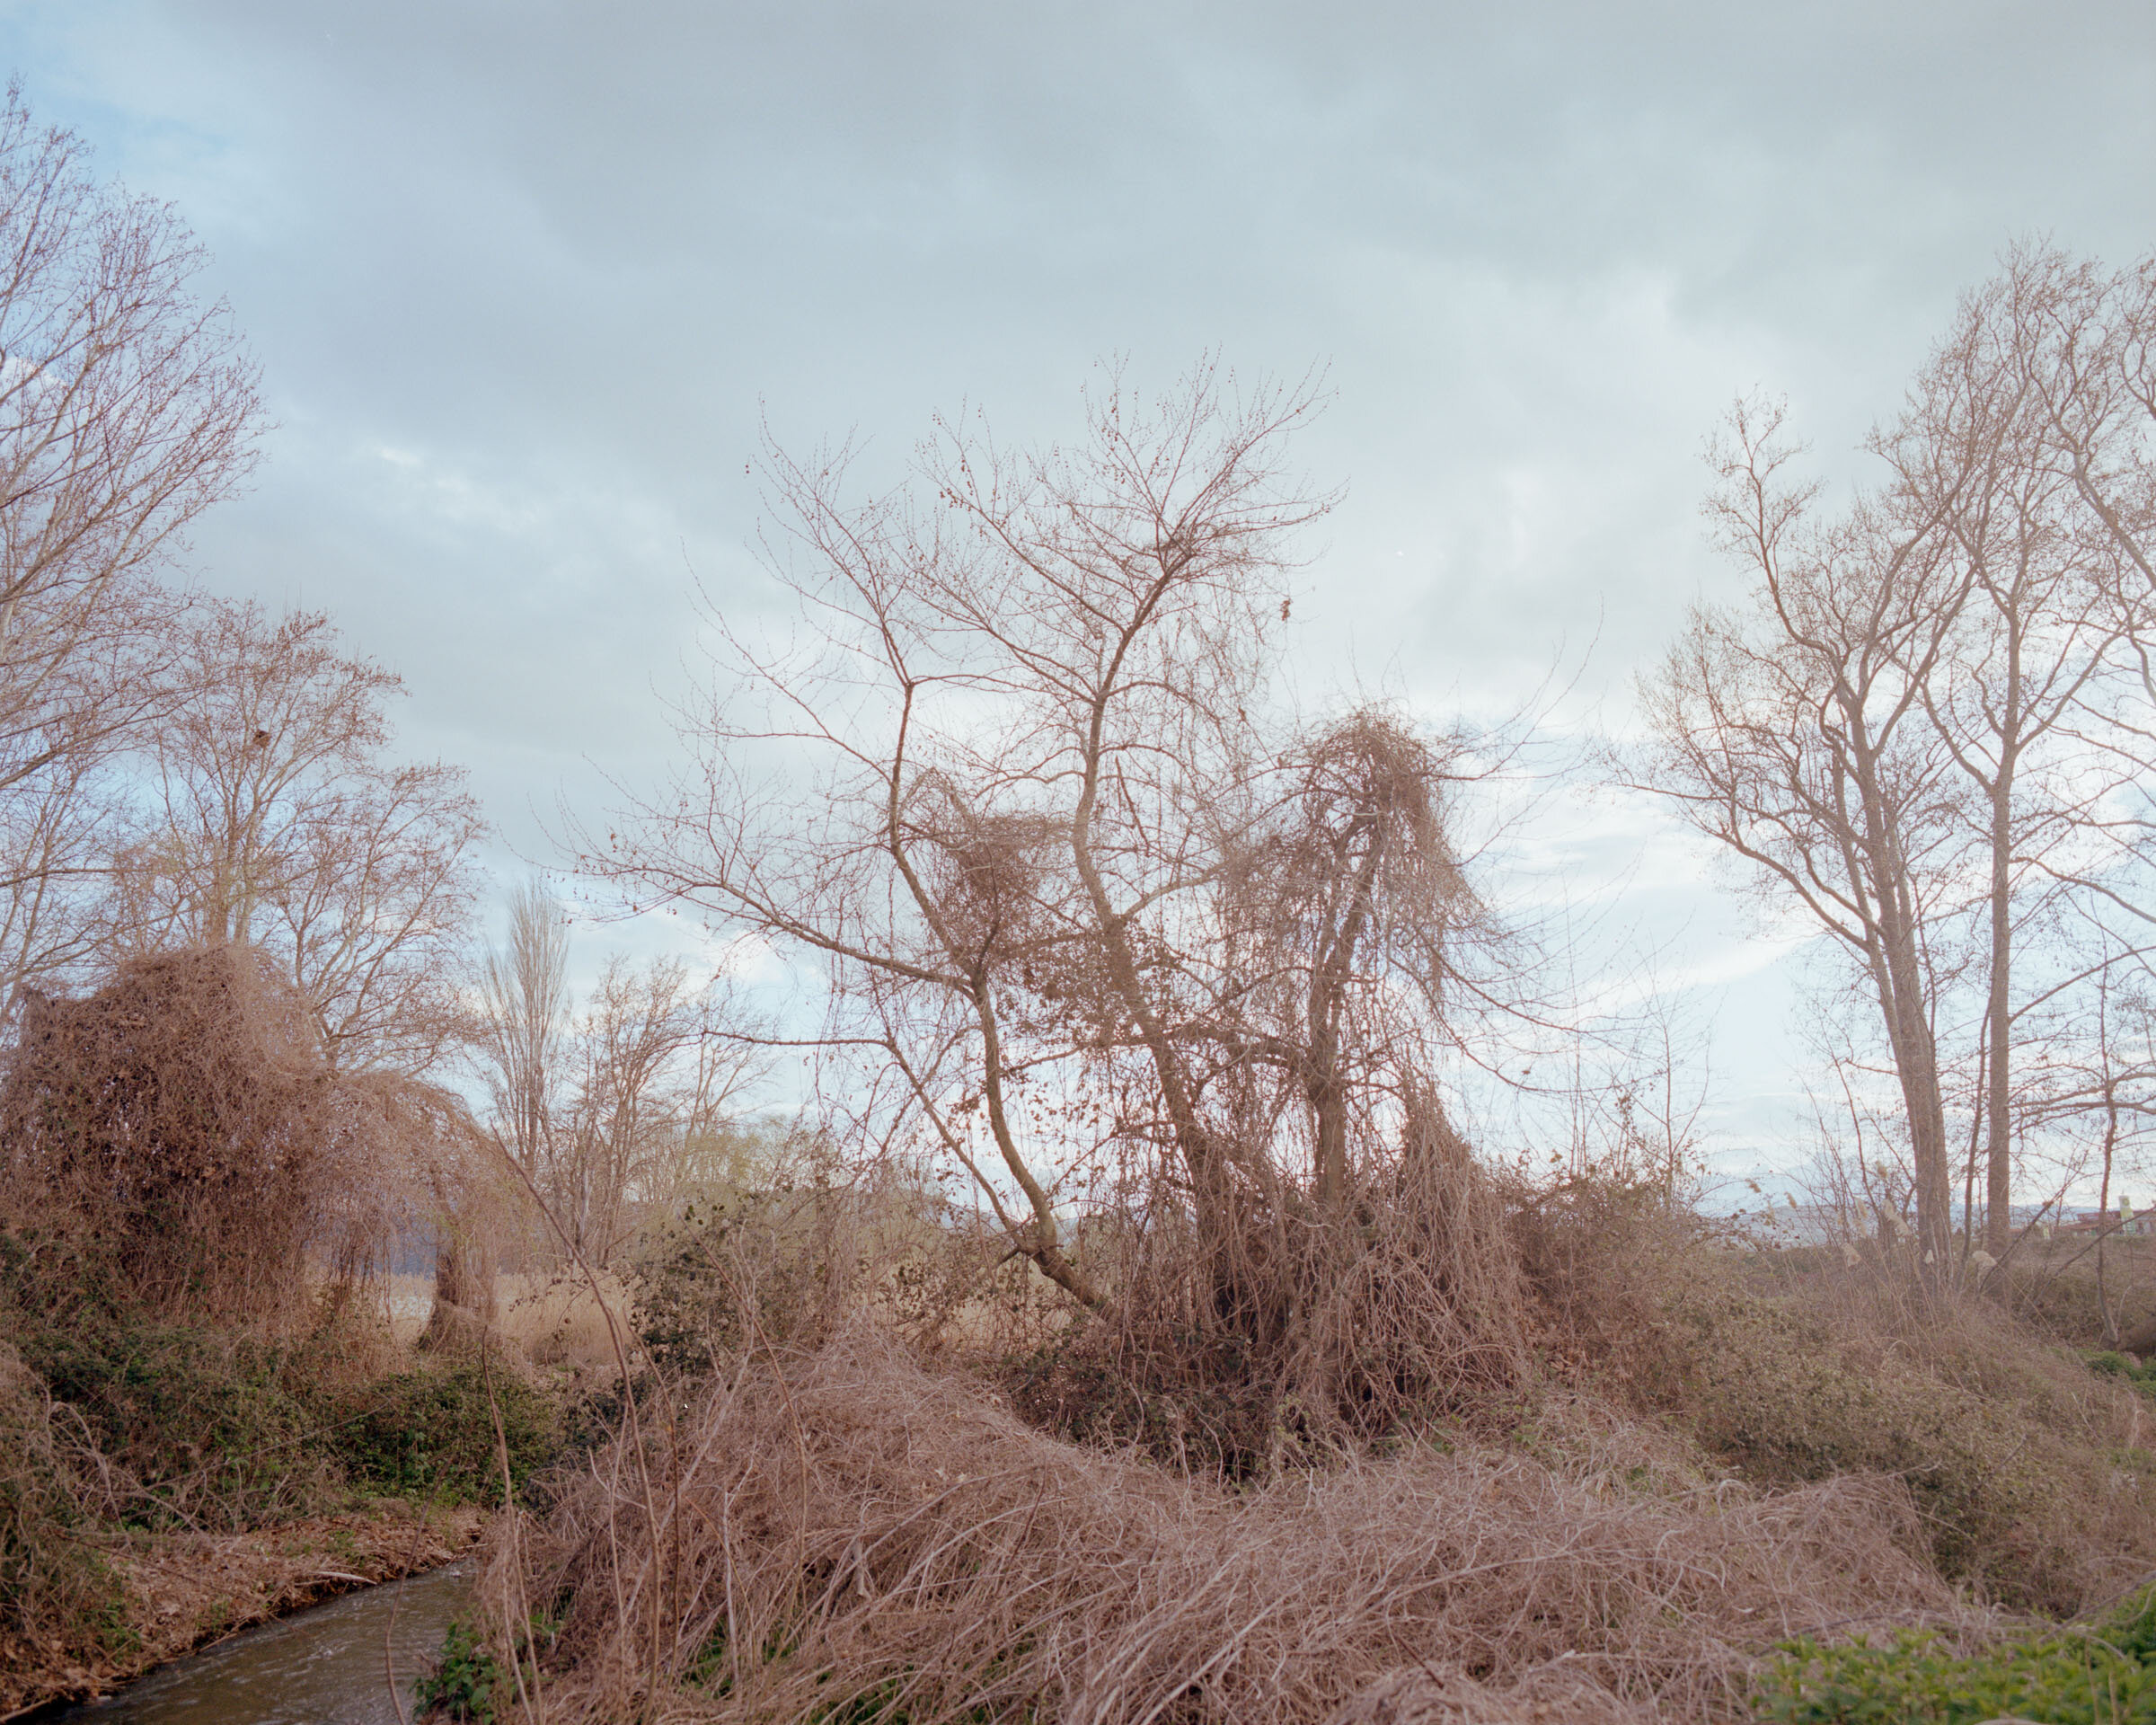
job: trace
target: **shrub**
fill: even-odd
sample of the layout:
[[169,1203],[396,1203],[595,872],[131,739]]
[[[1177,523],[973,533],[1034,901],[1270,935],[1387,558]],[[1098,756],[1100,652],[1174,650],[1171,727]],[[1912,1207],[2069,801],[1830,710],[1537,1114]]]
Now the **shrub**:
[[83,1423],[86,1438],[118,1471],[122,1486],[118,1510],[123,1519],[147,1526],[205,1518],[234,1528],[317,1507],[335,1477],[310,1442],[323,1419],[314,1397],[293,1384],[291,1350],[254,1339],[157,1322],[132,1322],[84,1311],[71,1323],[34,1326],[21,1332],[18,1344],[25,1362]]
[[1886,1646],[1860,1643],[1828,1648],[1807,1638],[1786,1643],[1759,1684],[1755,1699],[1758,1716],[1777,1725],[1968,1725],[2005,1717],[2062,1725],[2151,1725],[2156,1712],[2156,1593],[2150,1592],[2099,1623],[1966,1654],[1957,1653],[1934,1631],[1902,1630]]
[[1577,1182],[1515,1216],[1538,1305],[1537,1336],[1551,1363],[1680,1425],[1725,1463],[1756,1482],[1782,1486],[1854,1473],[1891,1473],[1906,1482],[1922,1512],[1931,1555],[1948,1575],[1978,1581],[2001,1602],[2067,1615],[2156,1560],[2156,1464],[2125,1447],[2134,1441],[2131,1396],[1980,1297],[1924,1295],[1902,1279],[1835,1254],[1758,1251],[1639,1192]]
[[124,1628],[124,1597],[118,1579],[98,1555],[80,1540],[91,1483],[80,1476],[68,1440],[66,1410],[57,1409],[12,1348],[0,1341],[0,1661],[4,1659],[9,1641],[42,1642],[44,1653],[80,1659],[110,1643]]
[[2145,1565],[2156,1544],[2145,1469],[2118,1466],[2116,1407],[2100,1385],[1993,1313],[1943,1302],[1931,1312],[1922,1334],[1844,1287],[1836,1300],[1763,1295],[1732,1278],[1719,1290],[1691,1288],[1669,1305],[1664,1322],[1683,1343],[1684,1381],[1666,1400],[1706,1444],[1763,1482],[1798,1482],[1856,1473],[1889,1473],[1904,1479],[1924,1514],[1934,1557],[1947,1574],[1980,1580],[1993,1597],[2020,1606],[2070,1614],[2093,1592],[2115,1582],[2122,1561]]
[[470,1626],[461,1620],[452,1622],[446,1634],[442,1652],[433,1670],[421,1676],[415,1694],[422,1711],[437,1712],[455,1721],[473,1721],[475,1725],[494,1725],[499,1708],[505,1711],[511,1685],[508,1672]]
[[333,1432],[334,1453],[355,1484],[466,1501],[498,1500],[502,1489],[494,1420],[498,1411],[514,1490],[520,1491],[561,1448],[560,1419],[551,1400],[510,1371],[466,1361],[448,1369],[424,1369],[402,1374],[370,1386],[354,1397],[359,1411],[341,1417]]
[[[1839,1481],[1773,1496],[1735,1486],[1636,1493],[1604,1472],[1591,1479],[1496,1445],[1402,1448],[1396,1456],[1239,1489],[1050,1437],[1025,1426],[963,1374],[927,1372],[883,1338],[850,1331],[812,1353],[779,1351],[706,1388],[671,1443],[647,1439],[650,1496],[628,1458],[603,1459],[568,1485],[546,1517],[500,1544],[482,1589],[502,1622],[526,1598],[568,1599],[549,1681],[550,1718],[596,1721],[689,1712],[724,1692],[729,1718],[906,1718],[923,1725],[984,1717],[1259,1724],[1321,1719],[1401,1667],[1458,1667],[1505,1686],[1559,1662],[1613,1707],[1691,1714],[1742,1699],[1748,1644],[1796,1626],[1875,1610],[1910,1614],[1951,1609],[1949,1590],[1909,1550],[1909,1499],[1893,1481]],[[633,1694],[654,1666],[694,1694]]]
[[113,1288],[139,1309],[168,1315],[213,1314],[234,1319],[280,1313],[302,1293],[305,1239],[333,1137],[332,1077],[299,995],[249,950],[220,946],[124,963],[106,986],[80,1001],[29,995],[18,1045],[0,1090],[0,1172],[12,1206],[64,1221],[111,1272]]

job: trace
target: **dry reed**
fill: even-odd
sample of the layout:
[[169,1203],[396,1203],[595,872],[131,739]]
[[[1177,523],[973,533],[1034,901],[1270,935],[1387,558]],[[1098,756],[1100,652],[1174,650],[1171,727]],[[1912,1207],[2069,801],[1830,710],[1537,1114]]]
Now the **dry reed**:
[[756,1352],[649,1438],[653,1491],[646,1497],[620,1451],[599,1456],[544,1522],[502,1544],[490,1574],[493,1597],[567,1602],[543,1712],[551,1719],[956,1720],[1312,1721],[1530,1717],[1532,1706],[1569,1694],[1565,1717],[1734,1714],[1753,1652],[1783,1635],[1874,1616],[1904,1623],[1954,1614],[1955,1597],[1926,1563],[1907,1492],[1893,1479],[1852,1476],[1776,1494],[1727,1482],[1681,1490],[1652,1468],[1597,1465],[1591,1444],[1554,1465],[1511,1446],[1428,1450],[1280,1477],[1246,1491],[1040,1434],[962,1376],[932,1375],[888,1340],[855,1327],[810,1354]]

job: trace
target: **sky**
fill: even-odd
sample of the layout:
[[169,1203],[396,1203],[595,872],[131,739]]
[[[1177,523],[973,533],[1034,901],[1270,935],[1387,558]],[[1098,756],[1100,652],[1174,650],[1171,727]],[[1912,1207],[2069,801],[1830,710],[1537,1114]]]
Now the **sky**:
[[[1306,706],[1383,695],[1435,719],[1507,712],[1560,673],[1566,724],[1626,730],[1633,675],[1655,659],[1693,599],[1737,590],[1701,538],[1702,439],[1738,392],[1783,393],[1825,476],[1862,479],[1857,446],[2005,243],[2034,235],[2116,264],[2156,247],[2156,9],[2143,0],[1854,4],[777,4],[368,0],[360,4],[0,3],[0,49],[36,116],[76,128],[103,172],[178,208],[261,364],[273,429],[252,491],[200,525],[188,562],[210,588],[332,611],[352,643],[404,675],[403,746],[467,765],[499,827],[489,859],[504,884],[555,860],[556,809],[604,810],[607,783],[652,784],[677,754],[667,712],[693,672],[697,584],[729,614],[767,603],[751,463],[765,429],[789,447],[856,435],[871,479],[895,475],[933,411],[977,403],[1013,439],[1067,433],[1093,363],[1121,355],[1133,379],[1163,386],[1206,351],[1244,375],[1324,373],[1331,403],[1299,456],[1344,501],[1305,542],[1286,677]],[[1714,1130],[1731,1170],[1793,1144],[1792,951],[1751,926],[1703,852],[1648,809],[1604,803],[1542,831],[1542,875],[1518,890],[1609,908],[1717,1035]]]

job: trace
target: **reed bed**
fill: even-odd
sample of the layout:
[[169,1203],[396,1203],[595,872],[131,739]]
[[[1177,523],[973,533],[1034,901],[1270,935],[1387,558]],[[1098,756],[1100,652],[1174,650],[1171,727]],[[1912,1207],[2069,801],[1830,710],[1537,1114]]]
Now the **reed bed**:
[[1866,1622],[1974,1623],[1929,1562],[1908,1492],[1892,1477],[1856,1475],[1773,1493],[1628,1459],[1621,1440],[1562,1443],[1559,1460],[1474,1441],[1296,1473],[1244,1490],[1042,1434],[963,1375],[930,1372],[888,1338],[853,1328],[811,1353],[760,1351],[646,1435],[645,1469],[620,1447],[597,1455],[543,1520],[499,1529],[487,1588],[499,1625],[565,1611],[543,1662],[554,1672],[535,1704],[550,1720],[681,1719],[949,1721],[1389,1721],[1735,1716],[1756,1652],[1780,1637]]

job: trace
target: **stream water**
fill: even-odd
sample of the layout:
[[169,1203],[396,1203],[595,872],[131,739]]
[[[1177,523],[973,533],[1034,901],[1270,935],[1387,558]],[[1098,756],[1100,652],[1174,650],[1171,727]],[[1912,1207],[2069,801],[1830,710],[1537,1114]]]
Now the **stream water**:
[[404,1580],[366,1588],[253,1628],[156,1671],[102,1700],[54,1713],[50,1721],[114,1725],[396,1725],[399,1717],[385,1676],[385,1642],[408,1716],[417,1679],[437,1659],[447,1625],[470,1599],[473,1569],[467,1561]]

